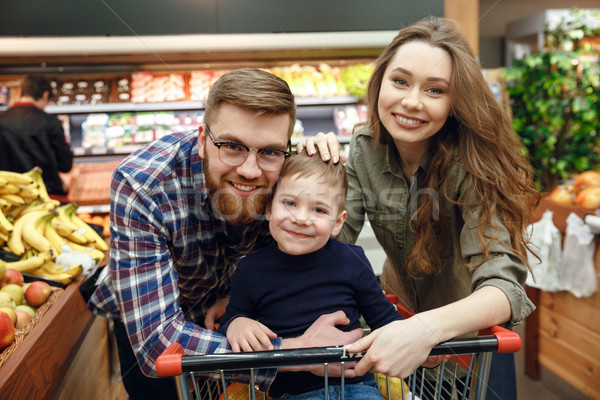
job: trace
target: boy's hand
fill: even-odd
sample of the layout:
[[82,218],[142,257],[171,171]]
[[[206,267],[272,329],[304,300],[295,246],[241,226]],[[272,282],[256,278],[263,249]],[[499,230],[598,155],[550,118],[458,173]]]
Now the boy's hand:
[[229,323],[227,330],[227,339],[231,346],[233,352],[242,352],[269,350],[275,349],[269,339],[275,339],[277,335],[260,322],[244,317],[238,317]]

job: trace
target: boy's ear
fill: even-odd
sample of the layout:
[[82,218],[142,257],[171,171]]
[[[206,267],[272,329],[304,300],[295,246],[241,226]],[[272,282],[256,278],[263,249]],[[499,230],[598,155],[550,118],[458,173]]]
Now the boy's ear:
[[337,236],[340,232],[347,217],[347,211],[343,210],[338,216],[336,220],[332,229],[331,236]]

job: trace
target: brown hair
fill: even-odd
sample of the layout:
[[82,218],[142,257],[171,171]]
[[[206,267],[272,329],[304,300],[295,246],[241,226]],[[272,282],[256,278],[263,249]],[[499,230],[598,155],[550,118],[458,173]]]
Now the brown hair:
[[296,117],[296,109],[294,97],[287,83],[277,76],[263,70],[248,68],[242,68],[224,74],[211,86],[206,103],[206,110],[204,118],[205,123],[211,125],[218,117],[218,111],[221,104],[226,102],[239,107],[256,112],[257,115],[268,114],[290,114],[290,124],[288,132],[288,139],[292,135]]
[[[452,108],[445,125],[430,141],[431,162],[425,180],[425,187],[441,191],[447,201],[456,203],[448,197],[445,188],[445,179],[448,175],[453,154],[457,152],[466,171],[472,175],[472,187],[468,189],[481,200],[478,230],[480,244],[483,250],[483,262],[490,258],[489,249],[496,236],[485,233],[487,227],[498,229],[492,217],[497,214],[510,235],[512,243],[506,243],[526,265],[529,242],[525,234],[532,210],[539,200],[539,194],[534,188],[532,167],[521,152],[522,145],[515,133],[509,118],[492,94],[483,76],[481,68],[455,22],[445,18],[429,17],[401,30],[375,62],[375,69],[367,87],[368,125],[373,132],[377,142],[384,145],[393,145],[392,138],[380,121],[377,106],[381,84],[386,68],[400,46],[412,41],[419,41],[444,50],[450,55],[452,62],[450,93],[452,101]],[[409,273],[415,272],[434,273],[440,269],[440,257],[435,236],[448,231],[442,214],[434,221],[433,210],[442,212],[442,208],[435,204],[432,196],[422,196],[417,211],[411,222],[411,228],[416,234],[415,242],[408,260]]]
[[35,100],[39,100],[43,95],[46,90],[49,94],[48,99],[53,99],[53,92],[51,84],[49,80],[45,76],[36,74],[27,75],[21,85],[21,96],[30,96]]
[[323,161],[318,150],[318,148],[313,156],[309,156],[305,148],[299,153],[294,153],[287,159],[280,173],[280,179],[286,177],[291,177],[298,175],[305,177],[313,177],[328,185],[330,187],[338,187],[341,189],[338,198],[338,211],[340,212],[345,209],[346,196],[348,187],[348,181],[345,167],[341,162],[335,163],[328,161]]

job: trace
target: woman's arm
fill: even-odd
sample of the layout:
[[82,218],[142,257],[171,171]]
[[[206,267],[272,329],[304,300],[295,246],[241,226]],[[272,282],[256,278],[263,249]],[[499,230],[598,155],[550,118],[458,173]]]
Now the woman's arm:
[[358,352],[369,349],[364,357],[356,364],[355,369],[356,375],[361,375],[369,371],[382,373],[386,375],[404,378],[408,376],[427,359],[430,351],[435,345],[459,336],[508,321],[511,316],[511,309],[507,298],[503,291],[495,287],[485,286],[463,299],[439,308],[419,313],[408,319],[401,321],[396,321],[374,331],[369,335],[345,347],[349,352]]

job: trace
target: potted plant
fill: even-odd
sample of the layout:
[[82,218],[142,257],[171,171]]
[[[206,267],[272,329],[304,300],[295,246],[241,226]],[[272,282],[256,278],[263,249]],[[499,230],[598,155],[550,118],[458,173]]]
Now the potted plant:
[[546,29],[544,46],[524,58],[514,60],[511,67],[504,69],[503,76],[506,82],[511,105],[514,129],[521,137],[536,174],[536,182],[540,191],[550,191],[562,180],[585,170],[600,168],[600,83],[599,48],[588,39],[600,36],[600,24],[591,28],[586,22],[593,18],[600,22],[600,15],[593,12],[573,9],[569,18],[565,18],[552,30]]

